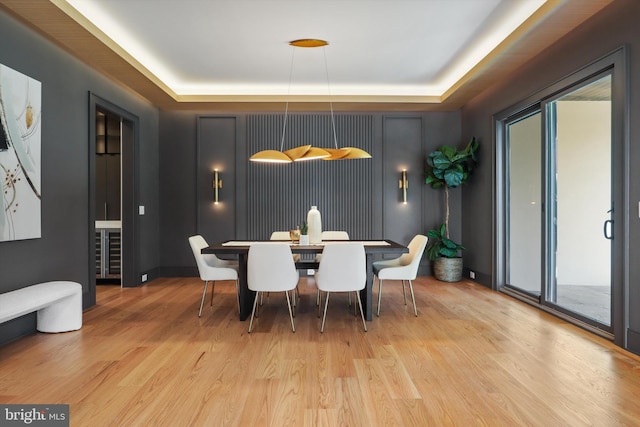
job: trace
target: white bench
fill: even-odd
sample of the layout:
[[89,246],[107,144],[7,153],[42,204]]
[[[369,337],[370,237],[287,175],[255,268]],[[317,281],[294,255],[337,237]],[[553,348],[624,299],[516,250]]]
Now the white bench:
[[53,281],[33,285],[0,294],[0,324],[37,310],[37,330],[41,332],[54,333],[72,331],[80,329],[82,325],[82,287],[79,283],[67,281]]

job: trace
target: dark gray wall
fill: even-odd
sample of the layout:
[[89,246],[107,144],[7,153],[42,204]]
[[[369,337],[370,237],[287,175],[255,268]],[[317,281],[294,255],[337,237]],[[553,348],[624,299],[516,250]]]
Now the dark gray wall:
[[629,139],[629,161],[631,165],[628,176],[630,209],[628,213],[630,241],[629,250],[630,267],[629,276],[630,287],[625,305],[629,315],[629,348],[640,353],[640,312],[636,309],[640,303],[640,269],[635,261],[640,255],[640,242],[633,237],[640,235],[640,221],[638,217],[638,201],[640,197],[640,169],[633,166],[640,162],[640,123],[636,118],[640,116],[640,30],[637,19],[640,14],[640,2],[632,0],[616,0],[612,4],[534,59],[507,80],[487,90],[463,108],[462,117],[462,134],[465,139],[475,134],[482,145],[480,165],[474,178],[469,186],[463,190],[463,242],[468,249],[465,261],[466,267],[478,272],[486,285],[490,285],[493,279],[491,275],[492,267],[492,172],[494,168],[492,153],[493,115],[529,97],[623,45],[627,45],[628,65]]
[[197,188],[197,113],[183,112],[172,112],[160,111],[160,128],[159,161],[161,173],[159,177],[160,191],[160,205],[162,213],[160,220],[160,254],[161,276],[180,276],[195,275],[195,262],[188,243],[188,237],[197,233],[197,200],[196,196]]
[[[204,112],[162,112],[160,122],[160,157],[161,173],[161,274],[167,276],[196,275],[195,263],[187,242],[188,235],[200,233],[212,242],[232,238],[267,238],[271,230],[290,228],[303,221],[311,204],[316,204],[323,213],[323,229],[347,229],[354,238],[388,238],[405,244],[415,235],[443,222],[443,194],[424,185],[425,156],[442,144],[460,145],[460,113],[363,114],[353,113],[337,114],[336,119],[339,146],[354,145],[364,148],[373,155],[372,159],[281,165],[257,165],[247,160],[254,151],[264,148],[279,148],[283,115],[231,113],[220,115],[208,115]],[[292,134],[298,132],[307,138],[321,138],[308,141],[317,146],[330,146],[332,138],[326,134],[330,127],[326,114],[303,114],[289,116]],[[223,186],[220,205],[213,206],[211,182],[214,166],[222,171]],[[460,236],[460,193],[455,191],[452,195],[452,224],[454,236]],[[402,167],[408,168],[410,185],[407,205],[401,204],[398,183]],[[269,204],[269,200],[282,200],[286,201],[284,208]],[[430,274],[429,262],[423,262],[421,274]],[[354,204],[350,201],[363,195],[363,199]],[[296,130],[297,122],[305,125]]]
[[[200,117],[197,122],[198,129],[197,166],[197,195],[198,217],[197,231],[208,241],[232,240],[245,235],[238,225],[245,222],[241,220],[245,215],[238,215],[235,202],[237,198],[236,191],[235,163],[238,137],[238,118],[219,116],[217,117]],[[219,202],[215,205],[213,184],[214,172],[216,168],[224,186],[218,189]],[[228,147],[235,147],[234,151]]]
[[[85,306],[90,304],[90,285],[95,273],[90,267],[89,186],[88,168],[89,154],[89,92],[95,93],[132,113],[140,118],[139,140],[139,152],[144,161],[138,162],[139,198],[147,207],[147,214],[139,223],[139,271],[156,271],[159,263],[158,238],[158,184],[158,111],[152,105],[97,73],[0,10],[0,63],[42,82],[42,204],[42,237],[37,239],[0,243],[0,293],[41,282],[55,280],[70,280],[80,282],[83,287]],[[0,325],[0,344],[18,336],[35,330],[35,315],[28,316]]]

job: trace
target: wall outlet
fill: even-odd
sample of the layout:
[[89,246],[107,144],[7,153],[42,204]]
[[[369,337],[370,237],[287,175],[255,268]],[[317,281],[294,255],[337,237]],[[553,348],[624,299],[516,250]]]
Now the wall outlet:
[[143,274],[141,278],[142,282],[146,282],[148,280],[148,276],[147,274]]
[[476,275],[474,271],[469,271],[469,275],[470,279],[475,279],[475,277]]
[[144,215],[145,213],[145,206],[141,205],[139,207],[139,215]]

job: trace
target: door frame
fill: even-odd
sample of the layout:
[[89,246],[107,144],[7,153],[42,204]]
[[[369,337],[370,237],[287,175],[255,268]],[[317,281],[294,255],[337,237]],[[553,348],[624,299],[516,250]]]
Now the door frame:
[[121,147],[121,210],[122,214],[121,249],[122,253],[121,262],[121,287],[135,287],[140,285],[139,262],[139,228],[137,211],[139,187],[138,167],[139,155],[139,117],[113,103],[89,91],[89,180],[89,205],[88,209],[89,223],[89,230],[88,234],[90,254],[89,259],[89,305],[96,305],[95,248],[95,221],[96,217],[95,203],[96,167],[95,157],[96,123],[96,109],[104,110],[121,117],[123,121],[131,124],[132,143],[123,143]]
[[[628,297],[629,291],[629,223],[630,217],[629,174],[628,99],[627,95],[628,81],[628,48],[622,46],[520,102],[494,115],[493,120],[494,141],[493,196],[493,208],[494,228],[493,243],[492,288],[509,294],[584,328],[613,340],[616,345],[626,348],[629,319]],[[507,178],[506,137],[505,123],[527,110],[541,106],[547,100],[598,75],[608,71],[612,76],[612,115],[611,119],[612,133],[612,197],[615,204],[613,219],[615,226],[615,238],[612,244],[612,313],[611,326],[612,334],[575,319],[525,295],[514,292],[506,286],[507,252],[507,225],[506,210],[508,201],[504,183]],[[543,126],[541,137],[547,139],[545,113],[542,110]],[[547,229],[544,229],[542,242],[546,242]],[[547,276],[547,272],[543,271],[543,281]]]

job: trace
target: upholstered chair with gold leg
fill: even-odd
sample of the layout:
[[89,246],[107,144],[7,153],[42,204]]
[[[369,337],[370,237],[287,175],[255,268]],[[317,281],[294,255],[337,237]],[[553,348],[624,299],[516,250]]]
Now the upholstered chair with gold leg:
[[374,281],[377,276],[378,280],[378,301],[377,316],[380,316],[380,309],[383,281],[394,280],[402,280],[404,303],[406,306],[405,282],[408,282],[411,294],[415,316],[418,316],[413,287],[411,282],[417,277],[417,273],[421,259],[428,241],[427,237],[423,235],[416,235],[408,245],[409,251],[398,258],[390,260],[377,261],[373,263]]
[[196,261],[200,277],[204,282],[204,287],[198,316],[201,316],[207,289],[209,281],[212,283],[211,298],[211,305],[213,305],[213,298],[215,281],[227,280],[231,280],[235,281],[236,293],[236,300],[239,307],[238,263],[235,261],[221,260],[213,254],[202,254],[201,250],[209,246],[205,239],[200,235],[189,236],[189,243]]

